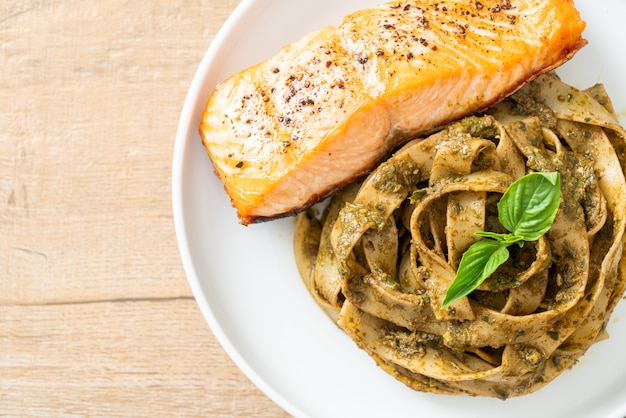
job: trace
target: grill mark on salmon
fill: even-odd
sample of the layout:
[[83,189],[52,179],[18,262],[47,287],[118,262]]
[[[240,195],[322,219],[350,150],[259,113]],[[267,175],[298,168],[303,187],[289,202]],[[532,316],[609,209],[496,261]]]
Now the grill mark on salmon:
[[561,65],[587,43],[581,36],[585,26],[571,0],[517,0],[445,1],[433,2],[421,0],[388,3],[348,15],[339,26],[323,28],[284,48],[274,57],[238,73],[219,84],[209,99],[200,124],[200,133],[213,165],[243,224],[292,214],[324,198],[346,184],[364,175],[393,150],[411,138],[428,133],[466,115],[478,112],[499,101],[536,77]]

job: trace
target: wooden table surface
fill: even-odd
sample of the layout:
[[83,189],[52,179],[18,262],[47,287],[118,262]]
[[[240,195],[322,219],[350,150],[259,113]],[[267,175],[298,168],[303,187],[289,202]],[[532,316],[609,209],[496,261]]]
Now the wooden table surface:
[[239,1],[235,0],[143,0],[49,1],[3,0],[0,8],[0,416],[139,416],[282,417],[287,414],[251,384],[224,352],[201,315],[185,278],[176,243],[171,204],[171,162],[178,119],[189,84],[209,43]]

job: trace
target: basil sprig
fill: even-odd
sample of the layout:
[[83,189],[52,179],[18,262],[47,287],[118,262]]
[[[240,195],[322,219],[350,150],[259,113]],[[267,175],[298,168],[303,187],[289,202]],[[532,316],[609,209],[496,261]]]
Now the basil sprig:
[[501,265],[510,257],[508,247],[517,243],[521,248],[526,241],[535,241],[548,231],[553,223],[560,204],[560,176],[559,172],[545,173],[536,172],[520,178],[512,184],[502,196],[497,206],[499,222],[510,232],[506,234],[490,232],[476,232],[475,234],[484,238],[471,245],[462,256],[455,279],[448,289],[441,307],[445,308],[455,301],[467,295],[473,291]]

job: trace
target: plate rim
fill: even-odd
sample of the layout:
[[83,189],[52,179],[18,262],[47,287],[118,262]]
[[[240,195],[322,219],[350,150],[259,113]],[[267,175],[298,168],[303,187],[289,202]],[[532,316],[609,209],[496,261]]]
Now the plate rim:
[[199,104],[201,87],[205,82],[206,75],[211,64],[215,59],[221,47],[225,43],[233,28],[246,15],[248,11],[257,0],[242,0],[224,22],[210,42],[195,72],[184,100],[176,131],[172,167],[172,208],[176,239],[185,275],[202,315],[221,346],[232,361],[240,370],[261,392],[289,414],[295,416],[301,416],[302,412],[262,378],[243,356],[226,334],[225,330],[218,320],[201,287],[193,260],[191,259],[187,227],[187,222],[184,215],[183,200],[183,168],[185,156],[189,151],[190,145],[188,139],[190,134],[191,122]]

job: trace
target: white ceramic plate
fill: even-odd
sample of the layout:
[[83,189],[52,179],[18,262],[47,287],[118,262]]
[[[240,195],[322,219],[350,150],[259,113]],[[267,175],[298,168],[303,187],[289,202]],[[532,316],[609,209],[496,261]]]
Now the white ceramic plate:
[[[241,226],[213,170],[197,132],[202,110],[213,87],[227,76],[274,54],[281,46],[325,25],[337,24],[348,12],[378,4],[380,0],[244,0],[225,24],[209,48],[194,78],[183,109],[176,141],[173,165],[173,206],[176,230],[184,267],[198,304],[210,327],[233,360],[254,383],[281,407],[293,416],[330,417],[432,416],[437,417],[622,417],[626,416],[626,301],[619,305],[609,325],[610,339],[592,347],[578,365],[535,394],[503,401],[492,399],[435,395],[412,391],[386,374],[326,317],[309,296],[301,282],[294,263],[292,248],[293,218],[247,227]],[[579,87],[587,87],[598,81],[604,82],[623,121],[626,114],[626,59],[622,45],[626,38],[626,3],[622,0],[580,0],[576,3],[588,25],[585,35],[590,44],[561,69],[563,80]]]

